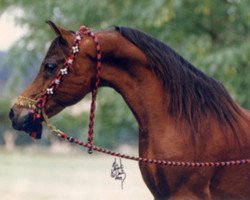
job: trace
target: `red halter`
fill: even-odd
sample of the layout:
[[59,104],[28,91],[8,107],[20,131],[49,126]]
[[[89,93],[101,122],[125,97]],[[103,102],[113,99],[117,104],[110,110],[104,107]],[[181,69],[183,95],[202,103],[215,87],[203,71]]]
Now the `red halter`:
[[42,115],[42,110],[45,106],[49,98],[53,95],[55,91],[59,86],[64,76],[68,74],[68,69],[72,66],[79,51],[81,42],[84,36],[88,36],[92,37],[96,45],[97,58],[96,56],[97,62],[96,69],[97,71],[96,76],[96,80],[94,88],[92,91],[92,100],[91,104],[89,122],[88,139],[89,149],[89,153],[92,153],[92,149],[94,136],[94,121],[96,106],[96,98],[98,89],[100,82],[101,59],[101,47],[99,43],[97,38],[94,33],[90,31],[90,29],[85,26],[81,26],[79,31],[76,34],[75,40],[73,44],[70,56],[68,57],[63,65],[62,69],[60,69],[60,73],[56,75],[56,76],[50,83],[48,87],[45,92],[44,91],[40,97],[36,99],[36,108],[33,112],[33,120],[35,121],[41,119]]

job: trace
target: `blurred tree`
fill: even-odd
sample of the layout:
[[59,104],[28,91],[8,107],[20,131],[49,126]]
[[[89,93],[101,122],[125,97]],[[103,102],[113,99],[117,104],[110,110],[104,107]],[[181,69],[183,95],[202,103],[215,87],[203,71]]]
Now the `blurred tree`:
[[[27,34],[14,45],[10,50],[11,54],[10,58],[17,58],[8,60],[12,66],[17,66],[21,71],[14,70],[7,86],[19,90],[23,81],[20,72],[27,75],[31,71],[35,75],[49,42],[55,37],[44,22],[49,19],[55,22],[73,30],[77,30],[82,23],[94,28],[106,28],[113,25],[124,25],[140,29],[164,41],[195,65],[222,82],[238,102],[245,107],[250,108],[250,83],[249,79],[250,65],[248,59],[250,56],[250,1],[246,0],[223,0],[219,1],[207,0],[191,0],[187,1],[177,0],[150,0],[144,1],[128,0],[124,1],[120,0],[78,0],[74,1],[46,0],[41,1],[19,0],[0,0],[0,12],[11,11],[14,15],[17,8],[21,10],[23,14],[16,16],[16,22],[21,26],[25,26],[27,30]],[[128,138],[136,136],[136,129],[135,120],[126,106],[118,95],[114,95],[114,91],[110,90],[105,90],[100,93],[104,96],[98,99],[98,106],[97,139],[109,146],[113,145],[119,140],[129,140]],[[30,70],[30,66],[34,65],[36,63],[35,70]],[[70,118],[64,118],[64,124]],[[104,138],[110,138],[104,142]]]
[[0,99],[0,143],[1,145],[5,143],[4,134],[4,132],[9,129],[10,129],[10,122],[8,118],[8,115],[10,104],[9,100],[4,99]]

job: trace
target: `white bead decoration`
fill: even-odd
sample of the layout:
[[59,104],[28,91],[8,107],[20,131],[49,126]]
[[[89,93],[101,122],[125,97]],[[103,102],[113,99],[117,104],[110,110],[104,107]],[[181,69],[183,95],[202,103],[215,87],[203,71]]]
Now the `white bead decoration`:
[[60,80],[59,79],[55,79],[54,83],[57,85],[61,84],[60,83]]
[[53,88],[47,88],[47,94],[53,94]]
[[73,53],[75,53],[79,52],[79,50],[78,46],[74,46],[72,47]]
[[61,71],[61,75],[65,75],[68,74],[67,68],[64,68],[59,71]]
[[76,40],[80,41],[81,40],[81,36],[79,35],[77,35],[76,38]]
[[68,64],[72,64],[73,63],[73,59],[69,58],[67,61]]

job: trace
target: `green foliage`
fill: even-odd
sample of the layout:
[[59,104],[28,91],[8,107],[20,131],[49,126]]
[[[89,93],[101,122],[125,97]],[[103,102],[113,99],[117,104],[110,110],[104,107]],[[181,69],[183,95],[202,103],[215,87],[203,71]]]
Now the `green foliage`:
[[0,99],[0,117],[1,127],[3,126],[7,126],[5,125],[9,126],[10,123],[8,117],[9,109],[11,105],[10,101],[6,99]]
[[98,95],[98,106],[96,120],[96,130],[98,134],[96,138],[95,138],[99,144],[101,143],[108,147],[115,147],[121,144],[127,143],[135,145],[137,142],[138,134],[136,133],[138,129],[136,122],[135,124],[135,119],[128,107],[120,95],[116,93],[113,89],[109,89],[105,88],[106,89],[101,89]]
[[0,99],[0,144],[3,144],[3,134],[5,130],[10,129],[10,122],[8,118],[9,108],[10,108],[10,104],[9,100],[4,99]]
[[[23,10],[23,14],[16,17],[16,23],[27,28],[27,34],[10,49],[11,54],[10,58],[14,57],[19,59],[10,59],[10,63],[15,69],[9,82],[8,86],[17,92],[22,85],[22,81],[23,74],[27,75],[30,71],[29,66],[36,64],[35,73],[38,69],[45,51],[54,36],[47,25],[44,22],[49,19],[70,29],[77,30],[81,24],[85,24],[95,29],[106,28],[113,25],[124,25],[140,29],[164,41],[196,66],[222,82],[230,92],[237,102],[247,108],[250,108],[250,83],[249,79],[250,65],[248,59],[250,56],[250,1],[246,0],[223,0],[219,1],[207,0],[190,0],[186,1],[178,0],[150,0],[144,1],[128,0],[124,1],[120,0],[78,0],[74,1],[48,0],[39,1],[21,0],[0,0],[0,12],[9,11],[15,11],[16,8]],[[104,89],[101,93],[102,97],[99,99],[96,129],[97,129],[97,140],[108,146],[113,146],[118,140],[127,141],[134,141],[136,134],[136,124],[134,119],[127,107],[119,97],[113,91]],[[75,120],[69,116],[65,117],[61,126],[66,130]],[[81,124],[77,122],[75,128]],[[87,130],[77,129],[81,132]]]
[[88,128],[87,130],[88,117],[87,113],[82,113],[77,115],[73,115],[68,112],[64,112],[62,115],[58,115],[56,116],[51,120],[53,124],[61,130],[62,130],[72,135],[72,137],[77,137],[81,139],[86,139],[87,133],[86,135]]

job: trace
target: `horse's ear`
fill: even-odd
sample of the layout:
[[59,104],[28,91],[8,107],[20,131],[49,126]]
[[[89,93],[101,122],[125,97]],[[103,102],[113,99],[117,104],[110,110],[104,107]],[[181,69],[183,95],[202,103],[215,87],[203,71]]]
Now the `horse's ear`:
[[70,32],[59,26],[58,26],[53,22],[49,20],[50,21],[46,21],[47,25],[48,23],[51,28],[57,35],[62,37],[63,38],[68,35],[70,35]]

